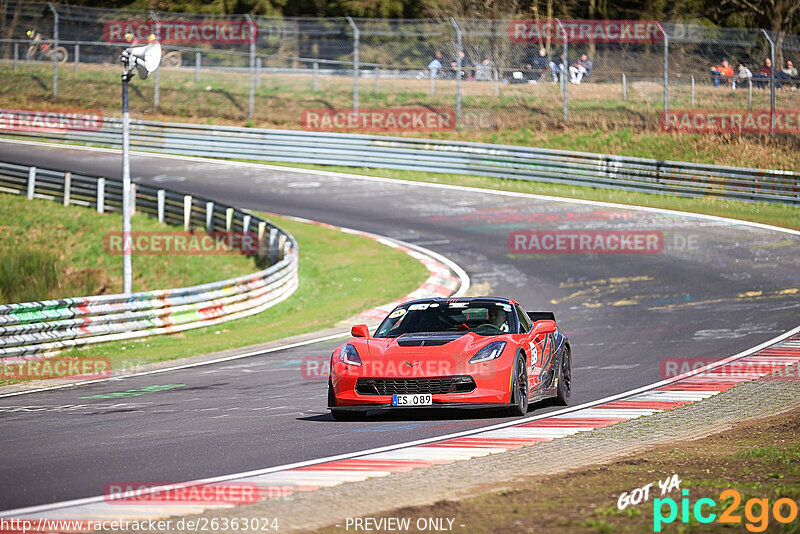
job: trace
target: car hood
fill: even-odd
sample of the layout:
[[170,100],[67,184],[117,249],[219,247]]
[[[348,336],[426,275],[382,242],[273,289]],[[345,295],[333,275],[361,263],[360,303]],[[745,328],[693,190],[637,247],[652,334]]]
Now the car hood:
[[369,338],[365,340],[368,358],[428,358],[440,356],[454,356],[471,357],[479,350],[493,341],[504,340],[503,336],[481,336],[470,332],[465,333],[438,333],[406,334],[397,338]]

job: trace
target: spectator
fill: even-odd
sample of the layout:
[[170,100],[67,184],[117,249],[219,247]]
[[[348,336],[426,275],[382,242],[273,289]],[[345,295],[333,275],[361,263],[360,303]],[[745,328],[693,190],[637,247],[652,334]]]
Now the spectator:
[[740,63],[737,68],[737,72],[733,79],[732,84],[732,88],[736,89],[737,86],[742,86],[751,83],[753,76],[751,71],[747,67]]
[[792,61],[787,60],[786,67],[782,69],[776,73],[776,88],[781,88],[783,82],[793,86],[795,89],[797,85],[797,77],[798,71],[793,65]]
[[588,77],[592,67],[592,62],[584,52],[577,61],[569,67],[570,77],[571,84],[580,84],[584,77]]
[[714,86],[717,87],[723,84],[727,85],[734,77],[734,70],[730,65],[727,58],[723,58],[720,65],[711,68]]
[[492,81],[492,76],[493,66],[489,58],[485,57],[483,61],[476,67],[475,72],[475,81]]
[[753,79],[757,88],[760,89],[764,89],[768,87],[772,71],[772,64],[770,58],[766,58],[764,64],[762,64]]
[[436,78],[438,74],[439,70],[443,69],[442,60],[442,55],[440,51],[436,49],[434,59],[429,63],[427,67],[430,71],[432,78]]
[[564,71],[566,67],[567,61],[565,54],[562,53],[558,56],[554,56],[552,61],[550,63],[551,74],[554,82],[558,82],[560,77],[560,73]]
[[540,48],[537,56],[534,57],[530,62],[530,69],[533,75],[531,81],[543,81],[550,69],[550,65],[545,48]]

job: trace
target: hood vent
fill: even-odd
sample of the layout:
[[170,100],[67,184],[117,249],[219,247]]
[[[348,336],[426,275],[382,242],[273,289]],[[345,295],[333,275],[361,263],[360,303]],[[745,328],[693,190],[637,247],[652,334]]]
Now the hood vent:
[[462,336],[464,334],[440,334],[435,333],[433,334],[405,334],[397,338],[398,345],[402,347],[419,347],[438,346],[446,344]]

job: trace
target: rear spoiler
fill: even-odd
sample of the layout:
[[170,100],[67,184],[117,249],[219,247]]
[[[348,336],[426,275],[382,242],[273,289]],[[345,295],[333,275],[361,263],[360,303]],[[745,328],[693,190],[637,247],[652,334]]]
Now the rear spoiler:
[[531,321],[534,322],[542,320],[549,320],[556,321],[555,317],[554,312],[534,311],[526,311]]

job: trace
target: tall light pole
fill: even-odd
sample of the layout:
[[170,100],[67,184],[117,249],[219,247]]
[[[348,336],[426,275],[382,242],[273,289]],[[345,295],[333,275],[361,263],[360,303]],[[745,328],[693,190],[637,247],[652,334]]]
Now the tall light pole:
[[157,70],[161,60],[161,46],[155,39],[155,34],[150,34],[147,45],[127,48],[122,54],[120,59],[123,65],[122,84],[122,109],[123,113],[122,122],[122,153],[123,157],[122,166],[123,194],[122,206],[123,218],[123,293],[129,296],[132,292],[132,263],[131,258],[132,248],[131,225],[131,204],[130,200],[131,188],[129,148],[129,82],[137,73],[143,80]]

